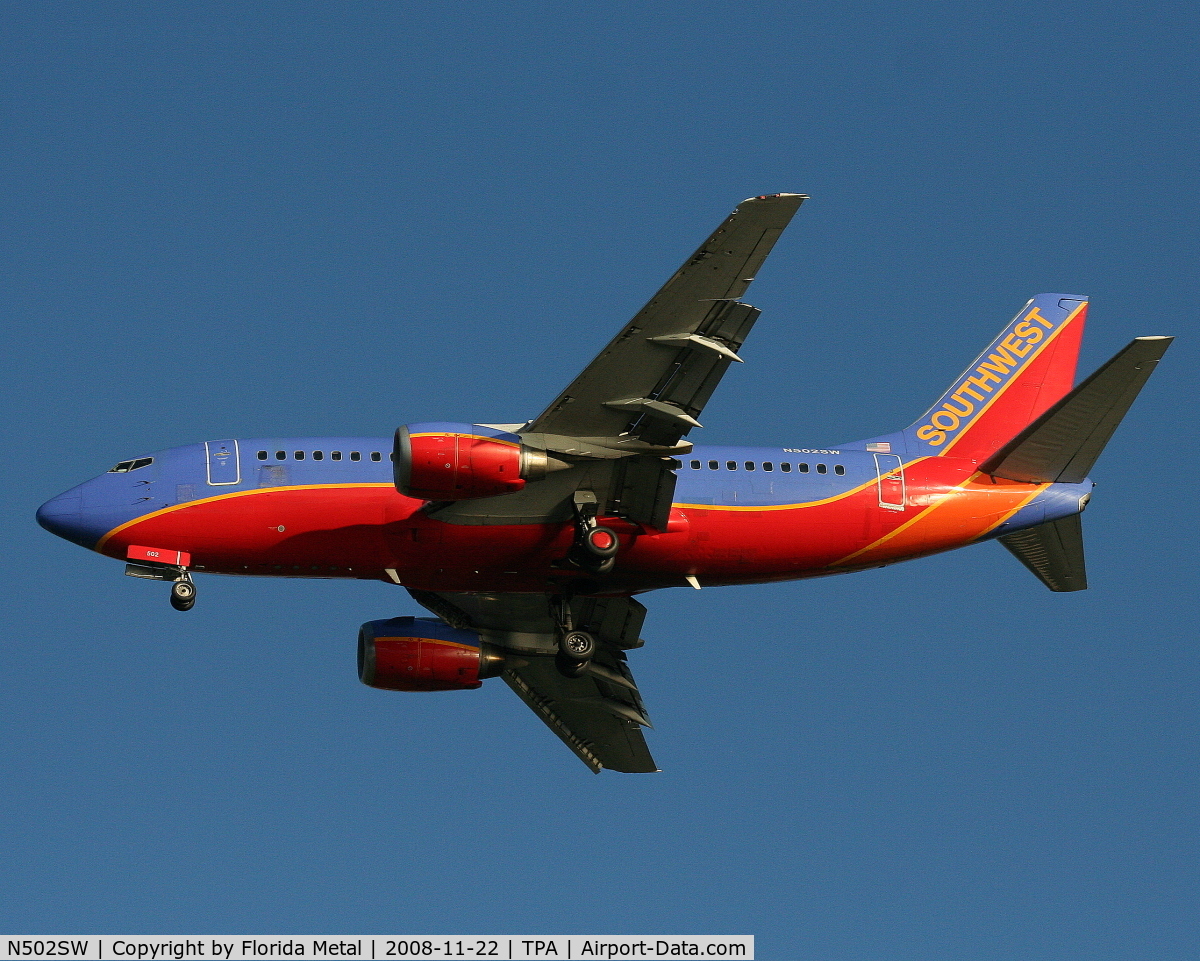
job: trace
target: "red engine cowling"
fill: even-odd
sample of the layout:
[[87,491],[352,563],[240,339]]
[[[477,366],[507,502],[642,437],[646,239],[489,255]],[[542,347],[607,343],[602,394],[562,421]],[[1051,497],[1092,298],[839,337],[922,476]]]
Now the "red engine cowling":
[[470,425],[428,424],[402,427],[396,431],[394,458],[395,485],[400,492],[409,496],[430,500],[459,500],[499,495],[522,490],[538,458],[524,450],[517,435]]
[[372,621],[362,625],[359,632],[358,665],[359,678],[364,684],[379,689],[401,691],[431,691],[476,689],[482,685],[481,678],[495,675],[502,658],[488,652],[477,633],[452,628],[439,620],[429,618],[400,617],[392,619]]

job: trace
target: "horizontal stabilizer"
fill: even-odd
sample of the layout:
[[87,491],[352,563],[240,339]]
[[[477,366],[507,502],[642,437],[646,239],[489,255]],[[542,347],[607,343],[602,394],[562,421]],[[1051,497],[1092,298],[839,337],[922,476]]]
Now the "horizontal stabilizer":
[[1074,514],[999,537],[999,541],[1051,590],[1057,592],[1085,591],[1087,584],[1080,514]]
[[1083,481],[1173,339],[1169,337],[1142,337],[1135,340],[1015,437],[981,467],[985,473],[1014,480],[1036,483],[1079,483]]

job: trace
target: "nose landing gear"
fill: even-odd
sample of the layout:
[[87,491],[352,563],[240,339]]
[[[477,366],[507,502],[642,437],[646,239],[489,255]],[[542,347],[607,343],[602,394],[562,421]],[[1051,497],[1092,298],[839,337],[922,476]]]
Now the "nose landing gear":
[[173,582],[170,593],[170,602],[172,607],[179,611],[188,611],[194,606],[196,599],[196,589],[189,574],[186,570],[181,573],[180,578]]
[[140,546],[131,546],[127,553],[126,575],[145,579],[171,582],[170,601],[173,608],[180,611],[189,610],[195,605],[196,589],[188,569],[192,554],[180,551]]

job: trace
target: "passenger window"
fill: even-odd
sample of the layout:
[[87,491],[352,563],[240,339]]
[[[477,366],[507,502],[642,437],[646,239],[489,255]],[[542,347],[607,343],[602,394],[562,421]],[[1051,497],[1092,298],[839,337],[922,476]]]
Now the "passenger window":
[[331,459],[335,461],[339,461],[342,459],[342,455],[340,451],[331,451]]
[[726,466],[728,470],[735,471],[737,470],[737,462],[732,460],[727,462]]
[[708,463],[708,468],[711,470],[719,470],[719,462],[715,460],[710,460]]
[[322,451],[313,451],[313,460],[323,460],[324,455]]
[[701,461],[697,460],[692,460],[690,463],[690,467],[694,470],[701,469]]
[[276,452],[275,456],[277,460],[286,460],[286,451],[280,450]]
[[258,460],[263,461],[267,460],[267,451],[263,450],[257,451],[257,456]]
[[394,451],[393,451],[389,453],[389,460],[394,463],[396,459],[396,456]]
[[295,451],[294,455],[296,460],[303,460],[305,457],[305,451]]
[[792,464],[788,462],[784,462],[780,464],[781,471],[786,472],[791,472],[792,468]]
[[763,470],[768,471],[773,471],[773,464],[770,462],[764,462],[762,466],[763,466]]
[[745,469],[748,471],[754,471],[756,466],[755,463],[751,461],[747,461],[745,464]]
[[845,467],[842,465],[835,465],[834,472],[838,475],[845,475]]
[[798,472],[805,473],[809,472],[809,465],[806,463],[799,463],[797,466]]
[[362,458],[360,452],[356,451],[352,451],[350,454],[350,459],[353,461],[358,461]]
[[816,469],[818,473],[823,474],[827,473],[827,468],[825,464],[817,464]]
[[371,452],[371,460],[375,462],[381,461],[381,456],[380,452]]

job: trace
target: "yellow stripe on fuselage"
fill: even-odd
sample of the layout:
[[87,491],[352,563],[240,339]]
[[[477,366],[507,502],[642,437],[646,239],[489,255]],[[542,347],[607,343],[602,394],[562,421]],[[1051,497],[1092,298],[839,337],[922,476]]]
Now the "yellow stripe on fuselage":
[[[864,547],[829,565],[833,567],[842,566],[890,541],[903,533],[938,509],[952,503],[952,498],[955,493],[971,494],[967,487],[979,477],[990,476],[977,471],[960,484],[949,490],[935,503],[928,506],[903,524]],[[996,522],[985,528],[971,539],[975,540],[999,526],[1026,506],[1050,485],[1037,485],[1033,491],[1019,502],[1017,506],[1001,516]]]
[[324,489],[379,488],[394,490],[394,485],[385,483],[339,483],[337,484],[322,484],[264,487],[247,490],[227,492],[166,507],[141,515],[114,528],[105,534],[97,543],[93,550],[100,552],[111,538],[121,532],[144,521],[198,505],[212,503],[217,501],[259,494],[288,491]]

